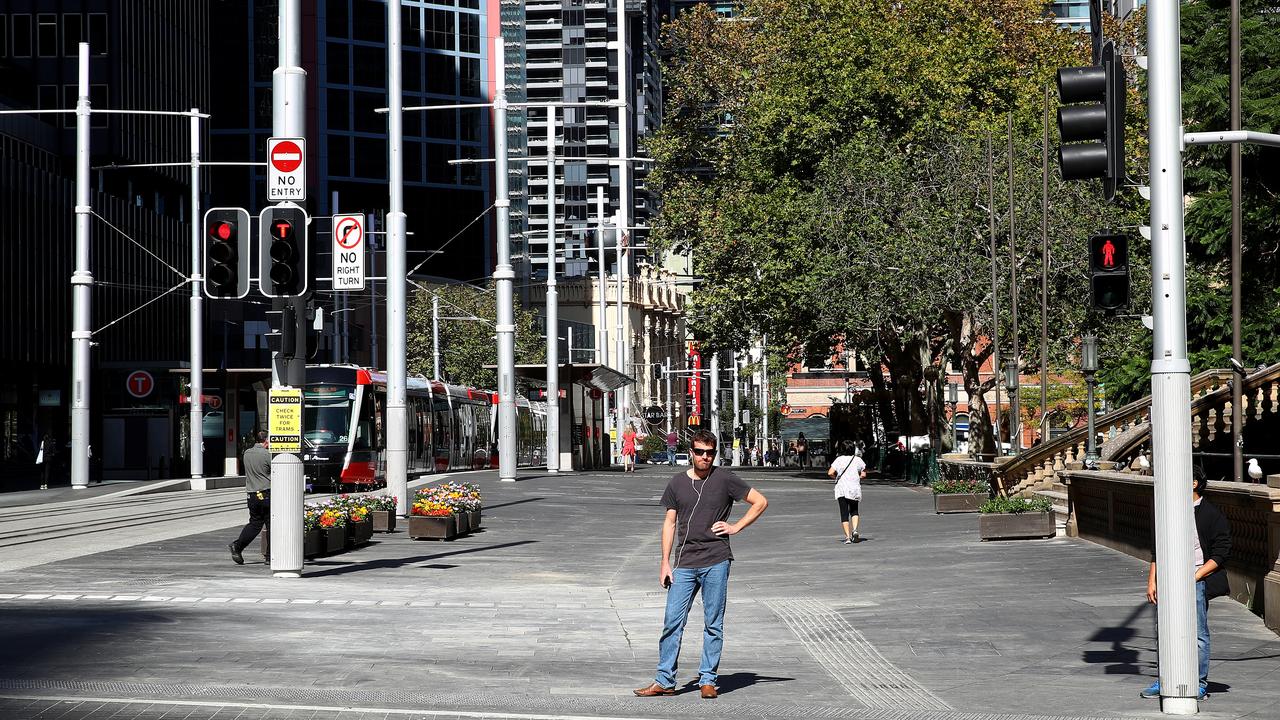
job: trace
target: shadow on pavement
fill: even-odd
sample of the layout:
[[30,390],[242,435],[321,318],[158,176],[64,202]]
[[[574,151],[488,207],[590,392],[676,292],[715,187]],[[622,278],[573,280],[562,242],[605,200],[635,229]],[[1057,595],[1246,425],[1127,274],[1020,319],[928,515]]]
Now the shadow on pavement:
[[483,510],[490,510],[503,507],[507,507],[527,503],[545,500],[543,497],[533,497],[504,503],[492,504],[487,504],[483,506]]
[[[322,570],[304,572],[307,577],[322,577],[342,575],[351,573],[371,570],[397,568],[422,562],[431,561],[454,556],[507,548],[537,543],[537,540],[524,540],[500,544],[404,558],[392,558],[350,563],[321,562],[311,563],[312,567],[332,566]],[[445,569],[442,565],[421,566],[433,569]]]
[[1147,671],[1155,673],[1155,663],[1138,661],[1141,648],[1133,646],[1131,642],[1137,635],[1137,630],[1132,626],[1139,617],[1145,614],[1150,606],[1146,602],[1135,606],[1123,623],[1118,626],[1100,628],[1089,638],[1089,642],[1110,642],[1112,646],[1109,650],[1085,650],[1082,654],[1083,661],[1092,664],[1106,663],[1105,674],[1141,674]]
[[[718,676],[718,689],[720,694],[730,693],[736,690],[762,683],[769,683],[794,681],[794,678],[787,677],[766,676],[751,672],[740,672]],[[677,695],[689,692],[699,692],[698,678],[694,678],[681,688],[677,690]]]

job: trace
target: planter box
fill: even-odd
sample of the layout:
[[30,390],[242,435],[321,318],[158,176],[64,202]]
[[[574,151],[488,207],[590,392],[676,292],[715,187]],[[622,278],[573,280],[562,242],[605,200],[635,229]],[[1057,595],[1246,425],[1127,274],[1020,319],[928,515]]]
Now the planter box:
[[436,517],[420,516],[409,516],[409,536],[414,539],[452,539],[456,534],[456,522],[453,515]]
[[346,530],[342,527],[335,527],[333,528],[321,529],[322,538],[321,547],[321,553],[326,554],[340,552],[345,549],[346,535]]
[[303,556],[307,558],[314,557],[320,554],[322,547],[323,539],[321,529],[315,529],[304,531],[303,544]]
[[353,548],[368,542],[372,536],[372,521],[367,519],[366,520],[357,522],[349,521],[346,528],[346,547]]
[[1004,514],[993,513],[981,514],[979,523],[980,539],[985,540],[1019,539],[1053,537],[1056,533],[1053,513],[1045,512],[1032,513]]
[[455,535],[465,535],[470,531],[469,518],[467,512],[457,512],[452,515],[455,523]]
[[935,504],[935,512],[939,514],[946,513],[958,513],[977,512],[979,507],[988,500],[988,495],[984,493],[947,493],[947,494],[934,494]]
[[481,528],[481,520],[482,512],[478,510],[468,512],[469,531],[473,532]]
[[387,533],[394,532],[396,524],[397,517],[394,511],[380,511],[376,510],[371,512],[371,516],[373,524],[373,531]]

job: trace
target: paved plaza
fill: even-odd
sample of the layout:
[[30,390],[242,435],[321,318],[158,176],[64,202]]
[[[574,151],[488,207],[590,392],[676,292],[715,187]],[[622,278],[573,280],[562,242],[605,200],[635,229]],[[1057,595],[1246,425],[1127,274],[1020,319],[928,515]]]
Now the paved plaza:
[[[410,540],[402,528],[362,549],[309,562],[303,579],[274,579],[252,546],[242,567],[231,563],[226,547],[245,517],[242,489],[120,496],[109,488],[40,505],[6,498],[0,531],[0,718],[729,718],[975,719],[1156,717],[1159,703],[1137,697],[1155,674],[1154,614],[1144,600],[1146,564],[1103,547],[1073,539],[980,543],[976,515],[935,515],[928,490],[889,481],[869,481],[863,503],[863,543],[843,546],[830,484],[823,479],[756,470],[742,473],[771,503],[762,519],[735,539],[720,699],[702,700],[695,684],[702,616],[695,606],[685,638],[676,697],[635,699],[630,690],[652,681],[665,593],[658,585],[659,498],[670,474],[666,467],[642,466],[639,472],[530,474],[505,485],[489,472],[454,475],[478,483],[485,494],[484,531],[449,542]],[[1202,705],[1202,718],[1280,718],[1280,639],[1242,606],[1224,599],[1212,603],[1213,655],[1211,698]]]

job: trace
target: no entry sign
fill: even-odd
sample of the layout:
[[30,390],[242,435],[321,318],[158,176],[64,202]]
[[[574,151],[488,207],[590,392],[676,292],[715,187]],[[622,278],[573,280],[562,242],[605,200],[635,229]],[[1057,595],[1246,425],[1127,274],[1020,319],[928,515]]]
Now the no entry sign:
[[306,197],[305,138],[273,138],[268,140],[268,200],[273,201],[304,201]]
[[331,286],[334,291],[364,290],[365,285],[364,235],[365,235],[364,216],[359,214],[340,214],[332,216],[332,231],[333,237]]

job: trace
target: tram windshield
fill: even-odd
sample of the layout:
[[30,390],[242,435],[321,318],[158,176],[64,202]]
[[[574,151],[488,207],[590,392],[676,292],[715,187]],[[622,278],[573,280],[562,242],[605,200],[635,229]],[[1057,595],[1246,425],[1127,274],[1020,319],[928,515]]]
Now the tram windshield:
[[350,425],[349,420],[351,401],[348,388],[336,387],[314,387],[306,390],[304,394],[304,437],[310,444],[320,444],[347,443]]

